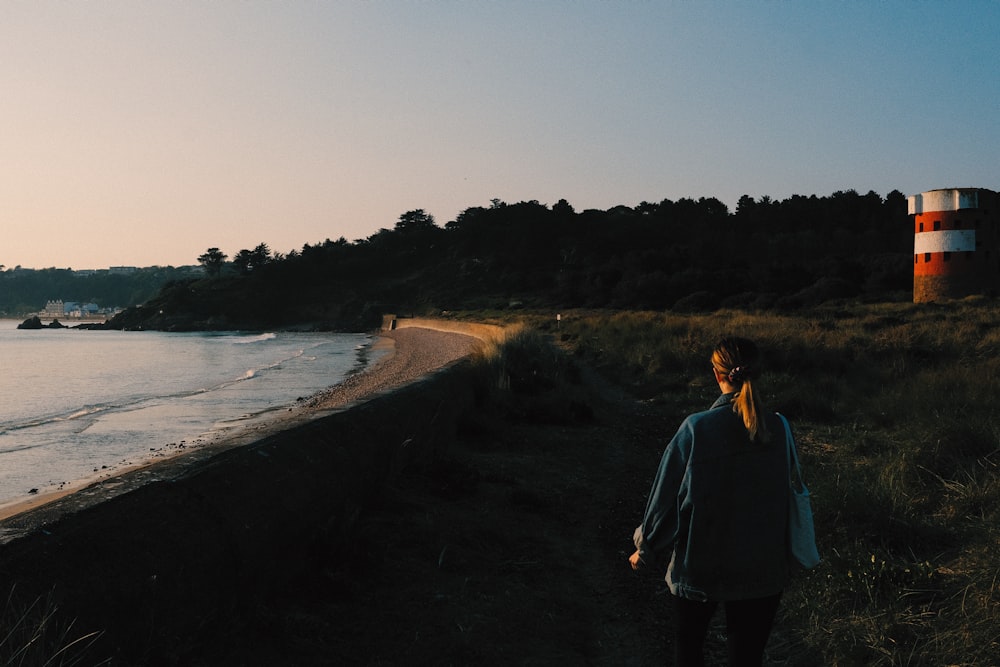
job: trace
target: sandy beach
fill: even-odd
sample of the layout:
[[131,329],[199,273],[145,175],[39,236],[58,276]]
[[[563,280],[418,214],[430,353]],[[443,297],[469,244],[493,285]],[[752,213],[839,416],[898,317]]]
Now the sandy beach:
[[181,447],[163,448],[154,452],[149,460],[101,472],[98,476],[70,483],[55,491],[39,494],[0,507],[0,521],[70,496],[86,489],[89,493],[80,495],[80,505],[89,505],[125,492],[147,481],[167,479],[223,450],[248,444],[273,434],[338,410],[343,410],[383,392],[401,387],[473,353],[482,343],[483,331],[456,332],[446,323],[422,320],[409,326],[379,333],[373,347],[382,351],[383,355],[375,364],[335,385],[283,411],[276,412],[241,428],[229,430]]
[[378,341],[374,344],[375,348],[390,347],[390,351],[373,366],[348,378],[341,383],[309,399],[305,408],[322,410],[339,409],[383,391],[399,387],[471,354],[481,344],[480,340],[471,335],[419,327],[407,327],[381,333]]

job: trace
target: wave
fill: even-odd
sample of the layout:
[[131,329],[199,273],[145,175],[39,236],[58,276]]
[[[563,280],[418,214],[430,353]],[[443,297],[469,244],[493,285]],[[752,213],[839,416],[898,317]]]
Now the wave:
[[106,404],[104,405],[87,405],[65,416],[54,417],[52,421],[66,421],[83,418],[89,416],[112,409],[115,406],[111,404]]
[[113,409],[117,406],[110,404],[102,405],[87,405],[69,412],[37,415],[23,421],[0,422],[0,434],[59,422],[73,421],[89,417],[108,410]]
[[[46,443],[35,442],[31,442],[26,444],[18,443],[11,445],[0,446],[0,454],[5,454],[28,451],[44,447]],[[0,435],[3,435],[5,432],[0,431]]]
[[227,387],[239,382],[253,379],[258,377],[262,374],[272,370],[280,369],[284,363],[297,359],[311,360],[315,360],[316,357],[305,357],[305,349],[299,349],[285,357],[260,366],[248,369],[240,376],[234,380],[221,383],[204,391],[210,391]]
[[261,333],[263,334],[238,338],[231,342],[235,345],[239,345],[252,344],[272,340],[277,337],[277,333]]

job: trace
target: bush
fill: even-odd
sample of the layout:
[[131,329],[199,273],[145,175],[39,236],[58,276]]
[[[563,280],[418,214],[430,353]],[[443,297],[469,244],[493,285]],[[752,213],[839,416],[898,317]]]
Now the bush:
[[[475,363],[481,376],[487,378],[485,385],[491,393],[492,402],[506,412],[530,422],[567,424],[589,421],[594,413],[581,389],[578,369],[565,352],[556,347],[552,337],[535,328],[514,325],[508,328],[503,339],[485,347]],[[476,430],[476,424],[467,424],[469,430]]]

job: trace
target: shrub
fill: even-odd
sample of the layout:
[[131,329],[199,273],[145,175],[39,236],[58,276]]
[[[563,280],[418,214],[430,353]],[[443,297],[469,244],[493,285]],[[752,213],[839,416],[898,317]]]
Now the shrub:
[[485,379],[482,385],[489,393],[488,400],[508,414],[528,421],[544,423],[573,423],[589,421],[594,413],[583,394],[577,369],[570,358],[556,346],[551,336],[527,325],[512,325],[507,328],[503,337],[483,347],[474,362],[480,376]]

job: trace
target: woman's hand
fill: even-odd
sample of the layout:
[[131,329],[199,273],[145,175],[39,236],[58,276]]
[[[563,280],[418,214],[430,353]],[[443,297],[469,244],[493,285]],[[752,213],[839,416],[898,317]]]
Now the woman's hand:
[[629,562],[633,570],[638,570],[642,564],[639,551],[637,550],[629,557]]

